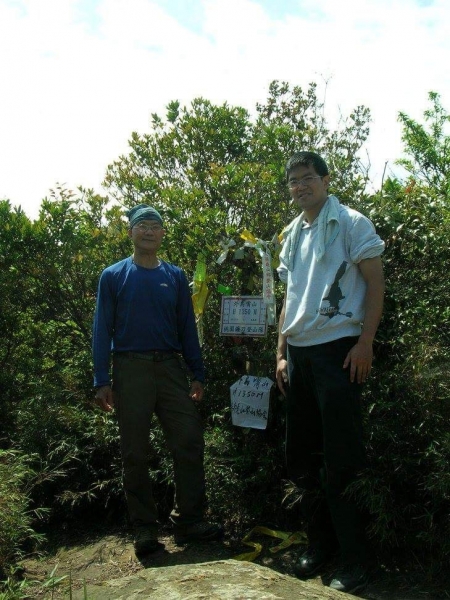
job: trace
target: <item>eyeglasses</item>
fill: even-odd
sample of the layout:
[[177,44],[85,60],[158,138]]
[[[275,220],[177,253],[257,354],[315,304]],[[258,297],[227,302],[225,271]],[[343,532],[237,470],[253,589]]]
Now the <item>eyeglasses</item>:
[[289,189],[294,189],[294,188],[307,186],[311,184],[313,180],[317,179],[321,179],[324,177],[320,176],[307,176],[299,180],[295,180],[295,179],[289,181],[287,185]]
[[146,225],[142,223],[135,226],[134,225],[135,230],[136,230],[140,233],[145,233],[149,232],[156,233],[160,232],[163,228],[163,227],[157,224],[151,225]]

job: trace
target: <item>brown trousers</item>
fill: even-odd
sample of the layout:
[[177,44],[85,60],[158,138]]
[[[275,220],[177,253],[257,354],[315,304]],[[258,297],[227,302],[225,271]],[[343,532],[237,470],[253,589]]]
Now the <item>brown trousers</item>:
[[202,520],[205,504],[205,488],[203,458],[204,450],[203,427],[199,413],[193,401],[189,396],[189,385],[185,368],[177,355],[157,359],[150,353],[123,353],[114,355],[113,382],[114,400],[118,417],[123,468],[123,482],[131,524],[137,527],[157,524],[158,510],[153,498],[151,481],[149,473],[150,432],[153,413],[157,416],[162,427],[173,461],[175,485],[175,500],[171,518],[175,524],[190,524]]

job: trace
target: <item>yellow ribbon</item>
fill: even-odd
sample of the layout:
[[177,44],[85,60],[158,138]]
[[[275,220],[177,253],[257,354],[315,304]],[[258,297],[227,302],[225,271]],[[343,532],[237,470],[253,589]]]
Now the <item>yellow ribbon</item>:
[[240,236],[243,239],[253,245],[256,245],[258,241],[257,239],[251,232],[246,229],[244,229]]
[[294,532],[294,533],[275,530],[262,526],[255,526],[242,540],[243,544],[255,549],[251,552],[244,553],[234,557],[234,560],[245,561],[252,561],[259,556],[262,550],[262,544],[257,542],[250,541],[251,536],[254,534],[263,534],[283,541],[279,544],[268,549],[271,553],[275,553],[281,550],[285,549],[294,544],[307,544],[307,535],[303,532]]
[[204,312],[205,306],[210,294],[210,291],[207,286],[206,282],[201,282],[200,288],[197,292],[192,295],[192,300],[193,304],[194,312],[197,317],[201,316]]
[[196,318],[197,329],[200,345],[203,346],[203,315],[207,301],[210,295],[210,291],[207,285],[207,273],[206,263],[204,257],[200,254],[198,258],[194,275],[192,300],[194,313]]

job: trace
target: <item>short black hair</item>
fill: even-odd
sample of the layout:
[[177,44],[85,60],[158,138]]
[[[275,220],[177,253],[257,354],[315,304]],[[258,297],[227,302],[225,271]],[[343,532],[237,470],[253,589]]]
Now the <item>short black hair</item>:
[[292,155],[291,158],[287,161],[285,169],[286,179],[288,180],[290,171],[300,166],[308,167],[312,166],[317,174],[322,177],[329,175],[328,167],[325,161],[321,156],[314,152],[306,151],[302,151]]

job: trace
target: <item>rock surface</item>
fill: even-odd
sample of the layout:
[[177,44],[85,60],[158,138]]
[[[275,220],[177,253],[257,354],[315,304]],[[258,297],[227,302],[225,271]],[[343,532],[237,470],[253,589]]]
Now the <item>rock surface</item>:
[[[87,590],[88,597],[94,600],[133,600],[148,598],[152,600],[341,600],[354,597],[325,587],[319,587],[315,584],[301,581],[287,575],[278,573],[269,568],[246,562],[231,560],[219,561],[145,569],[133,575],[107,581],[100,585],[90,586]],[[77,590],[73,596],[74,600],[84,599],[84,590]]]
[[[293,577],[295,563],[302,548],[294,545],[282,551],[272,552],[274,542],[263,536],[257,538],[263,546],[260,556],[252,563],[233,560],[245,549],[240,540],[227,539],[206,544],[176,545],[169,531],[164,531],[160,539],[164,544],[164,549],[146,557],[136,558],[130,533],[120,528],[113,534],[105,535],[103,527],[97,532],[91,526],[63,535],[59,533],[49,546],[46,554],[30,556],[21,561],[28,599],[37,600],[97,600],[142,599],[159,600],[190,599],[211,600],[229,598],[236,600],[307,599],[311,600],[354,598],[327,588],[337,565],[331,563],[325,572],[304,583]],[[447,590],[431,589],[430,580],[417,578],[418,569],[411,572],[391,572],[381,569],[358,598],[369,600],[442,600],[449,597]]]

